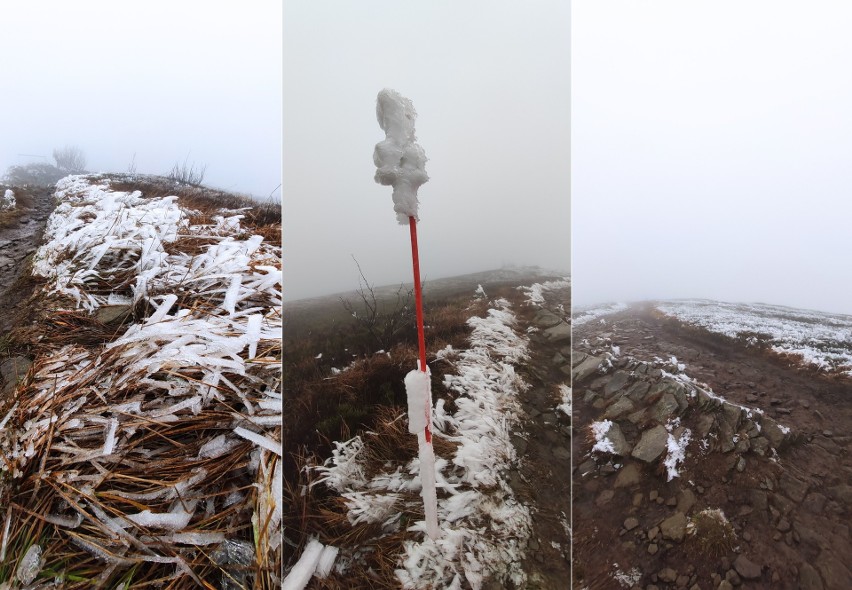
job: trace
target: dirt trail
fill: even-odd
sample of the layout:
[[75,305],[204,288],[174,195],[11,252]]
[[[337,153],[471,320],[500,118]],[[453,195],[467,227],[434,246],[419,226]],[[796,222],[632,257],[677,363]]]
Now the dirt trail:
[[[747,588],[852,589],[850,522],[852,518],[852,438],[847,434],[852,423],[852,382],[827,379],[730,340],[696,329],[687,329],[644,305],[604,317],[606,323],[592,322],[575,328],[575,355],[593,354],[619,347],[608,374],[590,373],[575,379],[574,496],[575,586],[594,588]],[[709,385],[714,393],[733,403],[765,412],[737,415],[727,448],[722,436],[704,452],[697,444],[689,445],[681,476],[666,482],[665,470],[633,459],[630,455],[605,462],[589,456],[588,424],[605,416],[616,416],[615,399],[632,410],[638,388],[662,378],[637,362],[663,363],[672,356],[685,365],[685,374]],[[688,534],[684,537],[682,516],[693,517],[704,508],[721,508],[733,526],[736,538],[733,548],[716,557],[700,550]],[[675,412],[689,428],[725,426],[722,411],[689,401],[688,406]],[[792,430],[774,452],[765,445],[766,425],[775,422]],[[637,439],[645,426],[641,421],[619,420],[628,439]],[[663,403],[658,398],[646,401],[656,409]],[[754,424],[763,420],[764,431]]]
[[0,228],[0,335],[10,330],[15,317],[14,308],[27,294],[13,288],[22,270],[24,259],[35,251],[41,240],[48,217],[55,206],[51,197],[52,189],[34,190],[36,202],[34,208],[25,211],[12,227]]
[[570,579],[570,471],[571,465],[570,418],[555,407],[561,402],[558,384],[569,385],[570,363],[570,326],[568,322],[569,293],[567,288],[545,291],[545,303],[539,307],[518,302],[512,306],[519,320],[518,331],[534,328],[530,335],[530,360],[518,370],[531,387],[522,395],[521,404],[526,414],[523,434],[512,437],[521,463],[520,470],[509,475],[510,485],[521,500],[532,507],[532,533],[523,566],[528,576],[528,589],[561,590],[568,587]]

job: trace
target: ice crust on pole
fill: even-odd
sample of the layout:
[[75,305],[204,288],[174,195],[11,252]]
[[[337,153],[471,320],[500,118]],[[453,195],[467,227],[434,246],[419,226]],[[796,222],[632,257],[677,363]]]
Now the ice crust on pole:
[[404,380],[408,403],[409,432],[418,436],[421,486],[421,493],[424,503],[425,520],[427,533],[430,538],[436,539],[440,536],[440,532],[437,521],[437,504],[435,466],[435,458],[432,445],[426,442],[425,429],[430,422],[431,404],[431,394],[430,371],[428,365],[425,371],[413,370],[408,373]]
[[374,152],[374,162],[377,167],[375,181],[380,184],[393,186],[394,211],[400,224],[408,224],[410,216],[419,222],[417,192],[419,187],[429,180],[424,166],[427,160],[424,149],[416,142],[415,129],[416,112],[411,101],[392,89],[384,89],[378,93],[376,113],[379,124],[386,135],[386,139],[376,144]]

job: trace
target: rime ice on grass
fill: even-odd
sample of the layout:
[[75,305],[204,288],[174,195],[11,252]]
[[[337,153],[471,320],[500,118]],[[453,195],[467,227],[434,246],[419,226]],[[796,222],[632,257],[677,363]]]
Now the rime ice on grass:
[[7,189],[4,194],[2,198],[0,198],[0,211],[7,210],[11,210],[15,209],[16,205],[16,201],[14,193],[12,190]]
[[375,181],[383,185],[392,185],[393,192],[394,209],[400,224],[409,224],[409,216],[419,220],[417,193],[419,187],[430,179],[424,169],[427,159],[423,148],[416,142],[415,127],[416,112],[411,101],[394,90],[384,89],[378,93],[376,111],[379,124],[386,135],[386,139],[376,144],[374,152],[374,162],[377,167]]
[[613,424],[610,420],[604,420],[602,421],[593,422],[590,426],[590,430],[595,440],[595,443],[591,450],[593,452],[597,451],[607,453],[614,453],[615,451],[614,446],[607,436],[608,433]]

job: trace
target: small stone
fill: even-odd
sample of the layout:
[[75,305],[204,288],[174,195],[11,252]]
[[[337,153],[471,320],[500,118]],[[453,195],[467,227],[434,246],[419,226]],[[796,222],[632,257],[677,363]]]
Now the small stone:
[[657,490],[651,490],[649,493],[649,498],[651,501],[655,501],[657,498],[659,494]]
[[745,579],[757,579],[761,577],[761,566],[756,564],[751,561],[744,555],[740,554],[734,562],[734,567],[737,573]]
[[733,590],[733,586],[730,582],[726,580],[722,580],[719,584],[718,586],[718,590]]
[[639,524],[638,518],[632,517],[628,517],[623,524],[625,530],[630,531],[636,528]]
[[667,500],[666,501],[666,505],[672,507],[677,505],[677,499],[674,497],[672,497]]
[[659,579],[665,582],[673,583],[677,579],[678,575],[677,571],[671,568],[665,568],[658,572]]
[[659,549],[657,544],[656,543],[652,543],[648,545],[648,550],[647,550],[649,554],[653,555],[657,553]]
[[674,515],[664,520],[660,525],[660,527],[663,538],[679,542],[683,540],[687,521],[686,516],[680,512],[676,512]]
[[658,526],[654,526],[649,530],[648,535],[649,540],[655,540],[658,535],[660,531],[659,527]]
[[689,582],[689,577],[684,575],[680,575],[676,580],[676,586],[679,588],[686,588]]
[[799,587],[803,590],[823,590],[824,586],[821,578],[819,574],[813,566],[806,562],[804,562],[799,567],[798,581]]
[[616,493],[612,490],[608,489],[602,491],[598,496],[595,501],[596,506],[600,507],[610,502],[613,498]]
[[779,521],[777,525],[777,529],[782,532],[786,532],[789,531],[791,527],[790,523],[786,518],[782,517]]
[[662,505],[664,501],[664,499],[661,495],[656,498],[656,502],[658,505]]
[[833,432],[829,430],[824,430],[822,433],[824,437],[830,438],[833,436]]
[[746,532],[743,532],[742,537],[746,542],[750,542],[752,539],[752,535],[748,531],[744,531]]
[[729,569],[726,573],[725,579],[734,586],[739,586],[741,583],[741,579],[735,570]]

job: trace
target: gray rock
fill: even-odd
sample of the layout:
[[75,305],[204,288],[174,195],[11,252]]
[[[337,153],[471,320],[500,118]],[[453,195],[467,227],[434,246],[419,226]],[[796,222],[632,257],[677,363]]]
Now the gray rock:
[[722,406],[722,414],[725,421],[734,432],[738,430],[743,412],[742,408],[726,402]]
[[632,452],[633,457],[649,463],[655,460],[666,450],[667,446],[668,433],[663,426],[658,425],[645,431],[636,445]]
[[628,397],[622,397],[608,407],[603,417],[606,419],[617,419],[627,414],[631,413],[636,409],[633,403]]
[[765,456],[768,451],[770,447],[769,442],[765,437],[761,436],[754,438],[751,442],[751,450],[757,454],[761,456]]
[[122,320],[130,314],[132,310],[132,306],[128,305],[105,305],[98,308],[95,314],[95,319],[102,324],[110,324],[110,323]]
[[826,588],[852,588],[852,572],[838,559],[833,555],[827,551],[823,551],[817,558],[815,565],[821,576]]
[[679,542],[683,540],[687,523],[687,517],[681,512],[676,512],[674,515],[666,519],[660,524],[660,528],[663,538],[674,541]]
[[696,433],[698,438],[702,439],[706,438],[710,431],[714,423],[714,419],[713,415],[704,413],[699,416],[696,426]]
[[816,514],[821,514],[824,510],[827,499],[825,496],[817,492],[812,492],[806,496],[802,503],[803,507],[810,512]]
[[625,395],[635,402],[640,402],[650,389],[650,384],[644,381],[637,381],[630,386],[626,392]]
[[26,376],[33,364],[31,360],[24,356],[13,356],[0,362],[0,378],[4,384],[2,393],[5,395],[10,395],[21,380]]
[[798,583],[801,590],[823,590],[824,586],[819,574],[813,566],[806,562],[803,562],[799,567]]
[[553,449],[553,455],[558,459],[566,461],[570,461],[571,457],[571,451],[563,447],[558,446]]
[[659,579],[665,582],[673,583],[677,578],[678,574],[676,570],[667,567],[659,571],[657,575]]
[[553,327],[547,329],[542,332],[546,340],[551,343],[558,343],[566,340],[570,340],[571,336],[571,326],[568,324],[563,322]]
[[678,495],[677,502],[677,511],[687,515],[696,502],[696,497],[690,488],[686,488]]
[[602,358],[589,355],[584,360],[574,367],[572,374],[572,379],[574,383],[581,382],[596,373],[602,362]]
[[761,566],[758,565],[750,561],[744,554],[740,554],[734,562],[734,568],[741,577],[745,579],[756,579],[761,577]]
[[628,487],[638,484],[641,478],[641,471],[639,465],[634,462],[630,462],[620,470],[616,478],[614,486],[615,488]]
[[617,423],[613,422],[609,428],[606,434],[607,439],[610,441],[614,450],[613,453],[620,456],[625,456],[630,455],[631,447]]
[[555,326],[563,321],[560,317],[546,309],[543,309],[538,312],[533,320],[536,326],[543,328],[549,328]]
[[828,489],[830,496],[846,504],[852,504],[852,486],[841,484],[840,485],[834,486]]
[[806,495],[809,487],[808,483],[798,480],[785,472],[780,475],[778,486],[780,491],[796,502],[802,502]]
[[32,361],[28,358],[23,356],[16,356],[5,359],[0,363],[0,376],[5,383],[15,385],[26,376],[32,365]]
[[660,398],[651,411],[652,417],[661,423],[666,422],[679,408],[675,398],[671,393],[666,393]]
[[606,397],[610,397],[616,392],[622,389],[628,382],[630,378],[629,374],[627,372],[618,370],[604,387],[604,394]]
[[632,517],[628,517],[623,524],[625,530],[630,531],[636,528],[639,524],[638,518]]
[[771,447],[776,449],[780,449],[786,440],[786,436],[776,421],[768,416],[764,416],[762,420],[762,427],[761,432],[767,439]]

